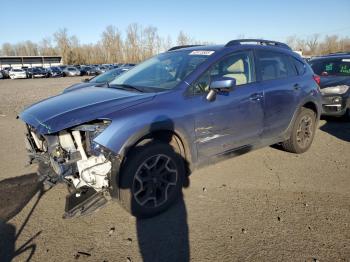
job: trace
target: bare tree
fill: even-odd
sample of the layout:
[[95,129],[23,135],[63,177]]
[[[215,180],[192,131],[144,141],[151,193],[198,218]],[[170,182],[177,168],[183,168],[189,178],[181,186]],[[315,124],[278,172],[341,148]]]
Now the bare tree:
[[15,51],[12,45],[13,44],[8,43],[4,43],[2,46],[2,51],[3,55],[8,56],[13,56],[15,55]]
[[[135,23],[129,25],[123,34],[113,25],[107,26],[98,42],[89,44],[81,44],[76,36],[68,34],[68,30],[65,28],[58,30],[53,36],[53,42],[50,37],[46,37],[38,44],[30,41],[20,42],[15,44],[7,43],[3,43],[0,49],[0,54],[5,56],[26,55],[61,55],[65,64],[78,64],[125,63],[138,63],[154,55],[167,50],[173,46],[173,42],[170,36],[164,38],[159,35],[156,27],[151,26],[143,27]],[[321,38],[319,34],[314,34],[304,38],[300,38],[295,35],[289,37],[285,40],[292,49],[301,51],[305,54],[315,55],[324,54],[341,51],[350,51],[350,38],[333,35]],[[180,31],[176,39],[176,45],[201,44],[211,44],[211,42],[195,40],[183,31]],[[237,38],[244,38],[243,34]]]
[[318,47],[319,43],[318,42],[319,38],[319,34],[313,34],[313,35],[308,37],[305,42],[305,43],[309,50],[309,53],[312,55],[316,54]]
[[169,50],[174,45],[171,37],[168,35],[167,37],[163,39],[161,37],[161,43],[160,52],[163,52]]
[[159,52],[160,48],[160,37],[159,37],[157,32],[157,28],[150,26],[142,30],[142,37],[141,41],[142,45],[142,53],[141,60],[144,60],[155,55],[155,54]]
[[182,31],[180,31],[177,38],[177,45],[181,46],[182,45],[188,45],[192,43],[194,41],[191,38]]
[[52,42],[50,37],[45,37],[47,38],[41,39],[43,40],[39,43],[38,48],[41,55],[48,56],[57,55],[57,50],[52,46]]
[[55,33],[54,34],[54,38],[56,43],[56,47],[58,51],[61,55],[64,63],[69,64],[71,63],[71,57],[70,59],[71,51],[70,42],[69,40],[68,31],[66,28],[62,28],[64,29],[61,29]]
[[123,43],[120,31],[114,26],[110,25],[105,30],[102,34],[102,38],[101,41],[103,46],[104,60],[106,63],[110,63],[121,62],[123,61]]
[[129,25],[126,31],[125,50],[124,48],[126,62],[127,61],[132,63],[136,63],[140,62],[140,51],[141,47],[140,38],[140,27],[139,25],[134,23],[134,24]]
[[327,35],[324,40],[323,43],[323,47],[321,52],[324,54],[332,53],[336,52],[341,51],[339,47],[338,38],[338,36],[337,35],[333,35],[329,36]]

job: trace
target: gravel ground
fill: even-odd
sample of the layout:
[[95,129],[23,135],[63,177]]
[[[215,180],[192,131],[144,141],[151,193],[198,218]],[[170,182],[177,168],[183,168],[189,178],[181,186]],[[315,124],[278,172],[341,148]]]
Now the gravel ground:
[[62,219],[67,191],[64,185],[59,185],[45,193],[36,182],[35,170],[24,166],[26,159],[23,140],[24,126],[15,117],[24,107],[46,97],[57,94],[74,82],[79,82],[82,78],[62,78],[56,79],[0,80],[0,131],[1,135],[0,160],[0,241],[0,261],[25,261],[29,258],[33,261],[218,261],[350,261],[350,123],[332,119],[321,120],[313,145],[309,151],[301,155],[291,154],[269,147],[236,157],[196,171],[190,177],[190,186],[184,189],[181,201],[167,212],[152,219],[138,220],[128,214],[115,202],[111,202],[97,213],[81,218],[66,220]]

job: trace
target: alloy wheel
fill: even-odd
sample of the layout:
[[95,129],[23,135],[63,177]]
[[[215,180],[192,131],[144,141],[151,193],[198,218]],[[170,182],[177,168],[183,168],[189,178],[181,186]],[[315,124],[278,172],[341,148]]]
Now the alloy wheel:
[[298,143],[300,147],[304,148],[308,146],[310,143],[312,139],[313,131],[313,122],[311,117],[307,115],[303,116],[299,123],[299,125],[296,133],[297,143]]
[[132,189],[133,194],[134,198],[139,205],[150,208],[155,208],[160,206],[164,204],[175,189],[178,179],[178,171],[175,163],[173,159],[166,155],[162,154],[157,154],[146,159],[138,168],[134,177]]

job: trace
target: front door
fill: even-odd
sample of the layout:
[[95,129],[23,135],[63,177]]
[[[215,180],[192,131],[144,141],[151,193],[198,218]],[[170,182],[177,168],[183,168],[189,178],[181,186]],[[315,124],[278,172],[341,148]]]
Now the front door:
[[[251,51],[242,51],[231,54],[214,65],[206,72],[192,85],[193,91],[193,98],[188,100],[195,108],[194,121],[195,129],[196,143],[199,159],[221,154],[251,143],[255,140],[259,139],[263,126],[263,94],[255,80],[253,57]],[[234,78],[237,84],[233,91],[229,92],[222,92],[218,93],[214,101],[209,101],[205,98],[209,90],[210,81],[213,76],[220,76]]]

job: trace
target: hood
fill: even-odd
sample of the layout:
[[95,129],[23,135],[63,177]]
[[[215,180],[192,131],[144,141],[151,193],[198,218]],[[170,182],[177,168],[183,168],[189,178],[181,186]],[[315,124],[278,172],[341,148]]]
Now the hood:
[[102,119],[109,114],[137,104],[152,100],[155,94],[150,93],[137,93],[114,89],[108,88],[89,87],[83,89],[78,92],[68,92],[47,99],[37,103],[25,109],[19,116],[23,121],[32,126],[41,134],[46,134],[55,133],[64,129],[87,122],[97,119]]
[[320,86],[321,89],[327,87],[342,85],[350,85],[350,77],[348,76],[321,76],[320,79],[321,79]]

